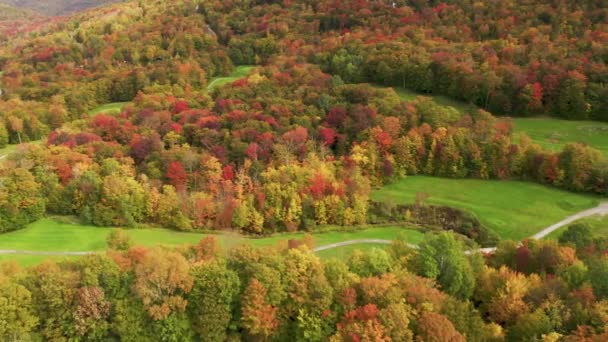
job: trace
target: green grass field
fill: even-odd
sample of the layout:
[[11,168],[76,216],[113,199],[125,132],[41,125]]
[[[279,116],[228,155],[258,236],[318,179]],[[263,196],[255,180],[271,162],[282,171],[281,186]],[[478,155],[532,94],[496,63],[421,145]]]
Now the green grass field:
[[571,225],[580,223],[587,224],[590,228],[594,236],[601,237],[608,237],[608,215],[600,216],[602,215],[595,215],[577,221],[569,225],[563,227],[553,232],[545,238],[550,239],[556,239]]
[[223,77],[216,77],[211,79],[207,87],[208,91],[215,89],[215,88],[235,81],[242,78],[246,77],[254,68],[254,66],[238,66],[229,76]]
[[[48,252],[81,251],[102,251],[106,249],[106,236],[113,228],[107,228],[75,224],[60,222],[51,218],[46,218],[36,222],[21,230],[0,235],[0,249],[9,250],[43,251]],[[406,235],[411,243],[418,243],[423,238],[423,233],[415,230],[397,227],[379,227],[349,232],[341,231],[314,234],[315,245],[320,246],[348,240],[371,238],[393,240],[401,233]],[[166,245],[171,246],[196,243],[208,234],[183,232],[154,228],[126,229],[127,234],[132,237],[135,244],[145,246]],[[226,249],[242,243],[250,243],[255,246],[274,246],[285,240],[302,238],[304,233],[280,234],[263,238],[249,238],[236,234],[225,233],[216,235],[221,244]],[[14,260],[29,265],[48,258],[44,256],[1,255],[0,260]]]
[[89,112],[90,115],[96,115],[100,113],[111,114],[119,114],[124,106],[130,102],[114,102],[116,103],[111,103],[102,105],[90,111]]
[[530,236],[544,228],[561,220],[574,213],[597,205],[598,199],[594,196],[572,193],[555,189],[532,183],[513,181],[496,181],[465,179],[449,179],[419,176],[415,176],[393,183],[373,192],[372,196],[373,200],[384,201],[388,200],[397,203],[413,203],[417,193],[426,193],[430,196],[425,202],[429,204],[442,205],[458,208],[473,213],[483,224],[497,233],[501,238],[519,240]]
[[565,144],[573,142],[582,142],[599,150],[606,156],[608,156],[608,123],[604,123],[591,121],[570,121],[551,118],[513,118],[515,136],[523,132],[531,137],[533,141],[537,143],[546,149],[556,151],[560,149]]

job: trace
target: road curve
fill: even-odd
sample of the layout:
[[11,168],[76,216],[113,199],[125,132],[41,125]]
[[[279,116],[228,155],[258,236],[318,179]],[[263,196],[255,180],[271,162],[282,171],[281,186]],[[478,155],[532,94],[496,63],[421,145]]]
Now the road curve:
[[[597,207],[585,210],[570,216],[542,230],[531,237],[534,239],[541,239],[558,229],[577,220],[594,215],[608,215],[608,202],[602,202]],[[30,255],[53,256],[83,256],[98,253],[94,251],[62,252],[7,250],[0,250],[0,255]],[[317,252],[351,245],[362,244],[391,244],[392,240],[378,239],[359,239],[355,240],[349,240],[327,245],[317,247],[313,249],[313,252]],[[497,247],[481,248],[479,251],[483,253],[491,253],[495,251]],[[416,248],[418,246],[409,244],[411,247]]]
[[602,202],[597,207],[582,211],[568,217],[563,220],[548,227],[535,234],[530,238],[537,239],[541,239],[558,229],[577,220],[587,217],[595,215],[608,215],[608,202]]

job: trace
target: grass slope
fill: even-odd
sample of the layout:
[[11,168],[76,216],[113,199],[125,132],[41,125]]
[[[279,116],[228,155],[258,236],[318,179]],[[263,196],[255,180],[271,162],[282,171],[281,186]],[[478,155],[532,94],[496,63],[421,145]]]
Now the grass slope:
[[245,77],[253,70],[254,66],[249,66],[243,65],[245,66],[239,66],[235,68],[235,69],[229,76],[212,78],[207,86],[207,90],[210,91],[218,87]]
[[525,133],[532,138],[532,140],[546,149],[557,151],[565,144],[573,142],[581,142],[600,150],[604,155],[608,156],[608,123],[604,123],[591,121],[570,121],[551,118],[513,118],[515,135]]
[[[21,230],[0,235],[0,249],[7,250],[50,251],[56,252],[69,251],[102,251],[107,248],[105,239],[112,228],[107,228],[67,223],[49,218],[45,218],[36,222]],[[378,227],[349,232],[340,231],[314,234],[314,239],[317,246],[325,245],[348,240],[371,238],[393,240],[400,234],[404,234],[413,243],[417,243],[422,240],[423,233],[409,229],[397,227]],[[171,246],[187,244],[195,244],[208,234],[183,232],[154,228],[127,229],[127,234],[131,236],[135,244],[145,246],[166,245]],[[248,238],[241,235],[225,233],[216,235],[224,248],[229,248],[242,243],[250,243],[255,246],[274,246],[285,240],[302,238],[304,233],[280,234],[263,238]],[[2,255],[0,260],[14,260],[28,264],[39,262],[48,257],[40,256]]]
[[396,203],[413,203],[417,193],[426,193],[431,196],[426,200],[428,204],[444,205],[457,208],[471,212],[477,216],[483,224],[497,233],[501,238],[519,240],[530,236],[544,228],[559,221],[576,212],[596,206],[598,202],[597,198],[592,196],[567,192],[531,183],[512,181],[496,181],[465,179],[448,179],[420,176],[415,176],[393,183],[373,192],[372,199],[382,201],[390,200]]

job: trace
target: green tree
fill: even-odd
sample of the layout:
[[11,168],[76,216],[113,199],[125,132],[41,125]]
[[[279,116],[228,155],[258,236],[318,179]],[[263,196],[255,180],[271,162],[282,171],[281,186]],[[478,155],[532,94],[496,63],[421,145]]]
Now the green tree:
[[527,313],[519,316],[514,325],[507,330],[507,341],[516,341],[535,342],[540,340],[542,336],[551,333],[553,329],[551,322],[549,318],[541,308],[531,313]]
[[472,294],[475,287],[475,276],[469,261],[464,252],[463,243],[456,239],[453,233],[444,232],[437,234],[427,234],[424,240],[420,245],[419,251],[413,261],[416,272],[425,277],[436,279],[443,291],[462,299],[469,298]]
[[29,340],[32,333],[38,322],[38,320],[33,311],[32,306],[33,305],[31,293],[22,285],[16,284],[9,280],[3,282],[0,278],[0,340],[13,342]]
[[558,240],[560,244],[571,244],[575,246],[577,250],[590,245],[593,241],[593,237],[590,228],[587,224],[581,223],[571,224],[559,237]]
[[590,107],[586,100],[585,94],[586,88],[586,77],[575,71],[571,71],[561,83],[558,91],[558,95],[556,101],[556,111],[558,115],[564,118],[572,120],[584,120],[588,118]]
[[96,225],[103,226],[123,226],[132,227],[143,220],[146,207],[146,194],[143,188],[135,179],[114,174],[104,178],[101,190],[101,196],[100,201],[95,205],[93,221]]
[[34,177],[28,170],[21,168],[11,168],[0,175],[0,232],[5,232],[22,228],[26,225],[39,219],[45,214],[45,201],[40,192],[40,186],[36,181]]
[[348,261],[349,269],[356,274],[363,277],[379,276],[380,275],[389,272],[392,268],[392,263],[389,255],[385,250],[378,248],[374,248],[369,251],[365,252],[358,250],[352,253],[352,254]]
[[188,302],[188,311],[194,331],[203,339],[211,341],[222,341],[226,339],[226,334],[231,320],[234,307],[240,288],[240,283],[237,274],[227,268],[224,262],[216,261],[211,261],[195,267],[192,272],[194,280],[194,284],[192,290],[187,296]]
[[589,262],[589,271],[588,275],[595,294],[599,298],[608,298],[608,257],[603,256]]
[[121,229],[114,229],[107,235],[106,242],[109,249],[114,250],[121,251],[125,251],[129,249],[133,244],[132,238]]

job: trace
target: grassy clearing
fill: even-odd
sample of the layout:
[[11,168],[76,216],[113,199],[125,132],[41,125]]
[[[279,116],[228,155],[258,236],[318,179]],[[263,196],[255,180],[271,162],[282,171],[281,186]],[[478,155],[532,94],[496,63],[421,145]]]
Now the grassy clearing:
[[560,150],[563,145],[573,142],[582,142],[599,150],[606,156],[608,156],[608,123],[604,123],[591,121],[570,121],[551,118],[513,118],[515,136],[524,133],[531,137],[533,141],[537,143],[546,149],[555,151]]
[[569,225],[560,228],[552,233],[545,238],[557,240],[561,234],[571,225],[580,223],[587,224],[590,228],[594,236],[601,237],[608,237],[608,215],[595,215],[577,221]]
[[[18,150],[19,144],[14,144],[16,145],[8,145],[0,150],[0,160],[5,158],[9,156],[11,154]],[[37,140],[35,141],[31,141],[23,144],[41,144],[43,140]]]
[[102,105],[90,111],[89,112],[90,115],[96,115],[100,113],[111,114],[119,114],[124,106],[130,102],[116,102],[114,103],[110,103]]
[[[107,228],[61,222],[50,218],[46,218],[36,222],[21,230],[0,235],[0,249],[9,250],[43,251],[50,252],[79,251],[102,251],[106,249],[106,236],[113,228]],[[423,233],[409,229],[397,227],[380,227],[348,232],[339,231],[315,234],[314,239],[317,246],[325,245],[348,240],[373,238],[390,240],[394,239],[400,234],[405,234],[409,242],[416,243],[422,240]],[[163,245],[172,246],[196,243],[208,234],[183,232],[154,228],[127,229],[128,233],[137,245],[148,246]],[[226,249],[242,243],[249,243],[258,247],[278,245],[282,241],[302,238],[304,233],[283,234],[262,238],[249,238],[236,234],[225,233],[216,235],[221,244]],[[34,256],[7,255],[0,256],[0,260],[15,260],[26,265],[31,265],[47,258],[46,256]]]
[[563,219],[572,214],[596,206],[599,201],[595,196],[572,193],[531,183],[512,181],[496,181],[465,179],[448,179],[420,176],[406,178],[375,191],[372,195],[372,199],[383,201],[389,200],[395,203],[413,203],[417,193],[427,193],[430,197],[425,201],[429,204],[442,205],[458,208],[473,213],[483,224],[497,233],[501,238],[519,240],[530,236],[544,228]]
[[211,79],[207,87],[207,90],[210,91],[218,87],[245,77],[254,69],[254,66],[248,66],[240,66],[236,67],[234,71],[229,75],[225,77],[216,77]]
[[376,84],[372,84],[372,86],[379,88],[391,89],[395,91],[400,98],[405,101],[414,101],[418,97],[422,96],[431,98],[438,104],[443,106],[452,107],[462,114],[468,112],[478,109],[475,105],[460,101],[452,99],[448,97],[440,95],[435,95],[419,93],[405,88],[399,87],[388,87],[381,85]]

